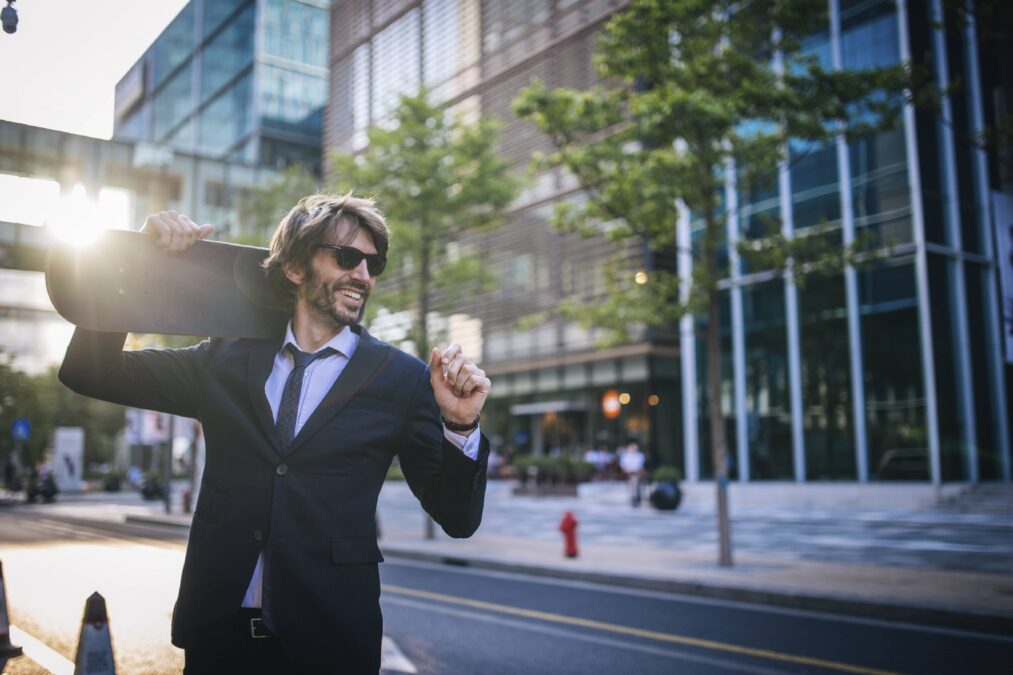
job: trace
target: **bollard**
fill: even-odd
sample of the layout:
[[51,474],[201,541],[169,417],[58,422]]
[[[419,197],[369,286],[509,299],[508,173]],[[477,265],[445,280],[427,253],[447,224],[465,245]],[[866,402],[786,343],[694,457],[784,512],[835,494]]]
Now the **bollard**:
[[566,511],[559,525],[559,530],[564,534],[564,556],[568,558],[576,558],[578,555],[577,532],[578,521],[571,511]]
[[3,575],[2,562],[0,562],[0,671],[2,671],[8,659],[17,657],[22,655],[22,647],[11,644],[9,632],[9,619],[6,600],[5,583]]
[[115,666],[105,601],[99,593],[95,592],[87,599],[85,608],[75,661],[75,675],[115,675]]

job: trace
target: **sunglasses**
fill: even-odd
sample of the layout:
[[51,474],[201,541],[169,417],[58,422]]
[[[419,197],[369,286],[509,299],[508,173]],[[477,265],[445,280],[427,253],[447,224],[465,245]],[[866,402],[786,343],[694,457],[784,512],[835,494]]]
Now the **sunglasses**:
[[362,260],[366,259],[367,269],[369,274],[374,277],[379,276],[384,270],[388,259],[379,253],[367,254],[356,248],[348,246],[328,245],[318,245],[318,248],[325,248],[333,251],[337,265],[343,269],[347,270],[351,270],[359,266]]

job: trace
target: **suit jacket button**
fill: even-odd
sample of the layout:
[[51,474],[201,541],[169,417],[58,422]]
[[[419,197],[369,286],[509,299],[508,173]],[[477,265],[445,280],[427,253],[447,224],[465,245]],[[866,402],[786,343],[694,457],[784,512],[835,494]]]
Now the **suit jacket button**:
[[263,534],[261,530],[257,529],[256,528],[253,532],[253,536],[256,541],[261,541],[263,538]]
[[276,474],[280,476],[284,476],[287,472],[288,469],[286,464],[280,464],[280,465],[276,467]]

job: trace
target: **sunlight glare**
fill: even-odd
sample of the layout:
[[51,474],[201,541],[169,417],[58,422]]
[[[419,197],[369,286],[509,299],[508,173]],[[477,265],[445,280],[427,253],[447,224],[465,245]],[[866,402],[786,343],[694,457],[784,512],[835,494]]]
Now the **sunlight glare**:
[[91,245],[100,238],[104,230],[99,207],[93,200],[89,198],[83,185],[78,184],[60,198],[46,222],[55,240],[77,247],[85,247]]

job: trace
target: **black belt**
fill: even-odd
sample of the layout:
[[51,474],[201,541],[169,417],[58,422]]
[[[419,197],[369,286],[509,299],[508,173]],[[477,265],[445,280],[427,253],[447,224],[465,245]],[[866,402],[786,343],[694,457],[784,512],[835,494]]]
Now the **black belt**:
[[262,612],[260,608],[253,608],[241,607],[237,617],[237,627],[243,635],[251,639],[258,639],[273,638],[274,635],[263,622],[262,617]]

